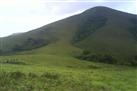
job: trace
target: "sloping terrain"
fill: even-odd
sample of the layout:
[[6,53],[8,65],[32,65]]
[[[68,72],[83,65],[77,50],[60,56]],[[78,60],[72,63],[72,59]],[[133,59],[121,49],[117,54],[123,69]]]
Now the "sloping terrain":
[[[108,8],[104,7],[96,7],[88,10],[78,15],[72,16],[68,18],[55,22],[29,32],[13,35],[4,38],[0,38],[0,91],[62,91],[137,91],[137,68],[132,66],[117,65],[93,62],[94,60],[88,58],[97,57],[102,57],[101,53],[102,55],[108,55],[105,59],[105,61],[112,61],[110,54],[111,55],[116,57],[118,62],[123,64],[127,64],[132,62],[132,58],[136,53],[136,41],[137,37],[136,22],[136,15],[129,14]],[[137,55],[136,59],[133,64],[137,61]],[[79,55],[83,58],[78,58]]]
[[78,15],[72,16],[68,18],[52,23],[37,29],[24,33],[16,35],[13,35],[3,38],[0,39],[0,45],[1,43],[0,49],[0,53],[3,54],[11,54],[19,52],[28,51],[27,53],[42,53],[37,50],[43,50],[43,53],[50,54],[63,54],[67,53],[73,55],[72,53],[76,54],[81,52],[81,50],[88,50],[92,53],[97,54],[109,54],[115,57],[116,59],[127,62],[135,56],[137,51],[136,52],[137,36],[137,25],[136,27],[137,16],[108,8],[106,7],[94,7]]

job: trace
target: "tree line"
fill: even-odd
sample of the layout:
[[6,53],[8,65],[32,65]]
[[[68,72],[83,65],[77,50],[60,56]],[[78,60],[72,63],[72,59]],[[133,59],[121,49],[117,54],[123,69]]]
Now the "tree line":
[[[78,59],[90,61],[96,62],[100,62],[110,64],[121,64],[121,65],[125,64],[123,60],[123,63],[119,62],[119,61],[116,57],[111,55],[112,54],[94,54],[87,50],[83,50],[83,52],[79,55],[77,57]],[[129,65],[132,66],[137,66],[137,55],[133,56],[131,60],[129,60]]]

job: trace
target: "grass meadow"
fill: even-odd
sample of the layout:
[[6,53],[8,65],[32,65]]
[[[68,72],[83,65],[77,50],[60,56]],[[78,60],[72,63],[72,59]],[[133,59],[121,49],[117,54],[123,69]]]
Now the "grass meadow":
[[32,55],[27,54],[29,55],[25,55],[5,56],[1,56],[0,59],[0,91],[136,91],[137,89],[137,71],[135,67],[120,66],[107,64],[90,62],[82,60],[79,60],[69,56],[65,56],[47,55],[40,55],[36,54]]

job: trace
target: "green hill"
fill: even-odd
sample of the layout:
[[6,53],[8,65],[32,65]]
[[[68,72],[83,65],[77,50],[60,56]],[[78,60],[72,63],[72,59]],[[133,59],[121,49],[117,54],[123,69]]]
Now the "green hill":
[[[134,67],[137,65],[136,46],[137,35],[136,24],[136,15],[129,14],[108,8],[104,7],[96,7],[88,10],[78,15],[73,16],[47,25],[31,31],[24,33],[16,34],[6,37],[0,39],[0,91],[137,91],[137,67]],[[132,65],[134,66],[116,65],[113,64],[121,64]],[[99,63],[104,62],[106,63]]]
[[130,61],[133,60],[137,53],[136,47],[137,43],[137,16],[119,11],[110,8],[104,7],[95,7],[90,9],[89,9],[80,14],[52,23],[39,28],[25,33],[14,35],[13,35],[3,38],[0,39],[1,46],[0,47],[0,53],[1,55],[18,53],[25,54],[29,53],[32,54],[48,54],[67,55],[71,56],[80,55],[82,51],[82,50],[86,50],[90,51],[91,54],[100,55],[110,55],[117,59],[119,64],[130,64]]

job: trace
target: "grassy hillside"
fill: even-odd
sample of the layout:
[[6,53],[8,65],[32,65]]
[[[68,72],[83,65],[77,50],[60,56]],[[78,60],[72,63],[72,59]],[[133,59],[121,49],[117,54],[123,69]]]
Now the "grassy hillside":
[[[116,58],[118,64],[133,64],[137,63],[136,48],[136,34],[136,15],[129,14],[108,8],[104,7],[96,7],[88,10],[78,15],[72,16],[68,18],[58,21],[28,32],[9,36],[4,38],[0,38],[0,91],[137,91],[137,71],[136,67],[132,67],[113,64],[109,64],[93,62],[94,60],[92,58],[96,59],[96,56],[100,61],[100,57],[107,54],[109,56],[105,58],[105,61],[109,61],[112,57]],[[81,58],[77,57],[81,56]]]
[[137,45],[136,39],[137,41],[136,35],[137,31],[136,22],[136,18],[137,16],[108,8],[104,7],[94,7],[78,15],[72,16],[68,18],[58,21],[28,32],[16,35],[13,35],[3,38],[0,39],[0,45],[1,43],[0,49],[0,53],[1,55],[6,54],[11,54],[30,50],[32,50],[27,53],[31,53],[31,51],[35,51],[35,53],[40,53],[36,51],[45,49],[46,50],[42,53],[53,53],[57,54],[58,52],[64,54],[64,51],[72,56],[74,51],[74,54],[79,53],[83,50],[88,50],[95,54],[109,54],[113,56],[117,59],[119,60],[120,58],[121,63],[125,63],[124,62],[128,63],[129,60],[134,59],[134,56],[136,56],[136,43]]

